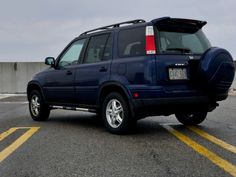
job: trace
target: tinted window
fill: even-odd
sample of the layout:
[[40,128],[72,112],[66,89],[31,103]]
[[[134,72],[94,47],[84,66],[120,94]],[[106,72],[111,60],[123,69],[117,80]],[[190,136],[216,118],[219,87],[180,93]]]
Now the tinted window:
[[85,56],[84,61],[84,63],[92,63],[99,62],[103,60],[104,51],[105,47],[109,34],[105,34],[105,35],[94,36],[90,38],[90,39]]
[[119,56],[122,57],[140,56],[145,55],[145,31],[144,27],[138,27],[140,28],[136,28],[125,30],[119,32],[118,43]]
[[160,31],[159,34],[160,44],[160,48],[161,52],[166,53],[177,53],[175,52],[182,53],[186,53],[201,54],[203,53],[211,46],[208,40],[205,36],[203,32],[200,30],[194,33],[180,32],[174,32]]
[[74,64],[77,64],[78,62],[79,57],[85,41],[85,39],[81,39],[83,40],[79,40],[71,44],[71,45],[62,56],[60,59],[59,64],[59,66],[63,67],[66,66]]

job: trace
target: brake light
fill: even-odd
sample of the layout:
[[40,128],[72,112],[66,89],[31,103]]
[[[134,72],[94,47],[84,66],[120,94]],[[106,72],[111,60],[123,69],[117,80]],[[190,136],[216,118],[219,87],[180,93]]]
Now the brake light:
[[154,31],[153,26],[146,26],[146,54],[156,54],[156,47],[155,42]]

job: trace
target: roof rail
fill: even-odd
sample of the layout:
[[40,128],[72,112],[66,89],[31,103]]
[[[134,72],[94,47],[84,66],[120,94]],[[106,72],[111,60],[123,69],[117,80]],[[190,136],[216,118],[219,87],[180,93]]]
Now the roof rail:
[[138,19],[134,20],[128,21],[123,22],[110,25],[106,26],[105,26],[91,30],[85,32],[80,35],[81,37],[81,35],[85,35],[89,33],[97,31],[110,29],[118,27],[120,27],[120,25],[129,24],[130,24],[145,23],[146,21],[142,19]]

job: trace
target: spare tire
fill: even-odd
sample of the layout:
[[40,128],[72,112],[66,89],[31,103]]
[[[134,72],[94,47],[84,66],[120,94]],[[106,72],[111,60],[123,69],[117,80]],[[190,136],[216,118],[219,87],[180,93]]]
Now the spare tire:
[[[227,50],[220,48],[216,47],[212,47],[207,50],[202,56],[199,65],[199,78],[201,82],[207,90],[211,94],[216,96],[223,95],[225,94],[227,98],[227,95],[228,91],[231,86],[234,79],[235,70],[232,56],[230,54]],[[226,98],[221,98],[224,99]]]

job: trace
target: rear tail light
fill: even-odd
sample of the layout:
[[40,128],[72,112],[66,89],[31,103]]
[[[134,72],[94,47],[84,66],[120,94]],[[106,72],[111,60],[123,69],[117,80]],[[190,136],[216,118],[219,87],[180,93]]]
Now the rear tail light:
[[153,26],[146,26],[146,54],[156,54],[156,50],[155,39]]

